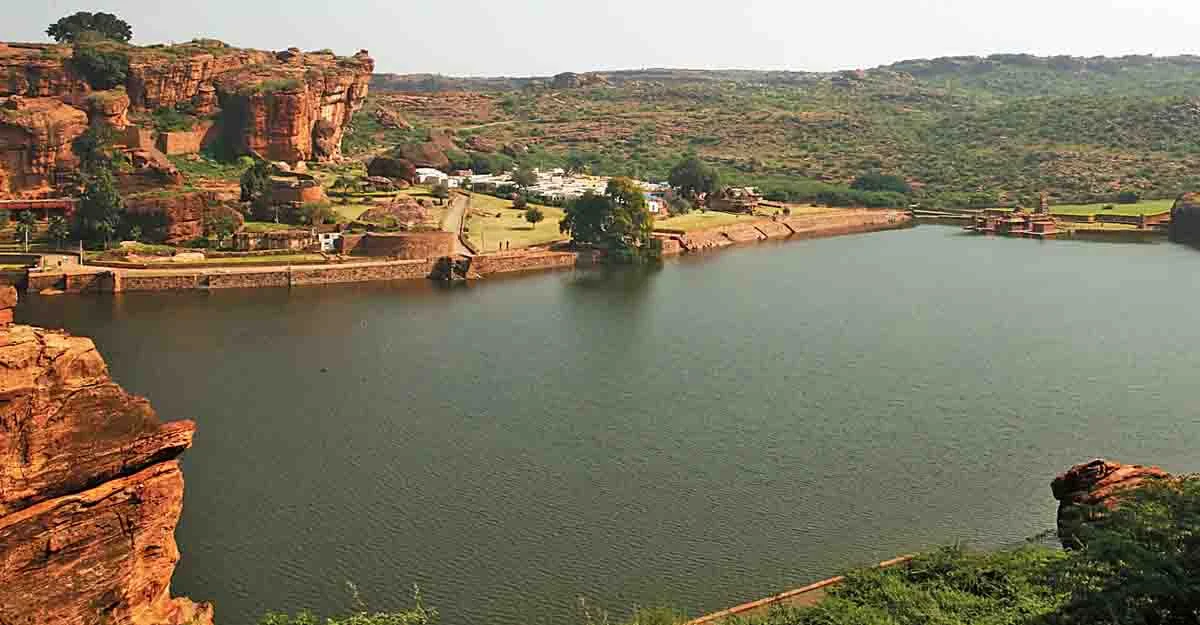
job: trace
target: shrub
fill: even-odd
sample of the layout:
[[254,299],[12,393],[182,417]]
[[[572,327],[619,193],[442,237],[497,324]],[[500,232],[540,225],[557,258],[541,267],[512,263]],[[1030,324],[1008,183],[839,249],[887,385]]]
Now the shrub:
[[892,192],[902,194],[911,194],[911,187],[904,179],[898,176],[876,172],[872,172],[861,175],[852,182],[851,188],[858,191],[875,192]]
[[1135,204],[1140,201],[1140,196],[1138,192],[1130,190],[1126,190],[1119,193],[1117,197],[1117,203],[1124,204]]
[[71,60],[71,67],[82,76],[93,89],[100,90],[109,90],[124,84],[127,79],[129,68],[129,60],[127,55],[119,51],[104,51],[92,46],[81,46],[77,47]]
[[190,131],[195,127],[196,119],[175,109],[167,107],[156,109],[152,115],[155,128],[160,132]]

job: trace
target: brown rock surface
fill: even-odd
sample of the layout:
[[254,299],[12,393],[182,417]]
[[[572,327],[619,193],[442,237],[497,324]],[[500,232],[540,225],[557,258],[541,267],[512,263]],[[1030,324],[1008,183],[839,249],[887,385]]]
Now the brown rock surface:
[[359,220],[369,222],[383,222],[391,218],[402,224],[423,222],[428,216],[428,212],[420,203],[408,196],[398,196],[396,199],[384,205],[372,207],[360,216]]
[[114,130],[123,130],[130,124],[127,115],[131,102],[123,88],[111,91],[97,92],[88,97],[87,102],[90,123],[94,126],[105,126]]
[[170,597],[169,582],[179,555],[173,535],[182,508],[183,480],[176,457],[190,445],[195,425],[188,421],[161,424],[147,402],[125,392],[109,378],[106,365],[90,340],[25,326],[0,329],[0,622],[10,625],[57,624],[172,625],[212,623],[212,607]]
[[192,191],[163,195],[151,195],[126,199],[127,212],[136,215],[163,215],[165,232],[160,233],[162,242],[170,244],[180,244],[189,242],[204,234],[204,220],[206,215],[227,214],[235,220],[237,227],[245,221],[240,212],[228,206],[218,193],[206,191]]
[[1160,480],[1173,478],[1170,474],[1160,468],[1137,465],[1126,465],[1101,459],[1096,459],[1073,467],[1053,480],[1051,486],[1054,497],[1060,502],[1057,518],[1058,535],[1064,546],[1070,548],[1078,545],[1077,532],[1080,525],[1094,519],[1097,512],[1097,507],[1110,509],[1116,505],[1122,492],[1139,486],[1150,480]]
[[434,142],[416,143],[403,145],[396,149],[401,158],[410,162],[416,167],[421,168],[427,167],[445,170],[449,168],[450,162],[446,154]]
[[77,161],[71,149],[72,141],[87,130],[88,116],[81,110],[71,106],[56,98],[27,98],[14,96],[0,102],[0,198],[13,195],[36,196],[49,192],[54,181],[55,170],[72,170]]

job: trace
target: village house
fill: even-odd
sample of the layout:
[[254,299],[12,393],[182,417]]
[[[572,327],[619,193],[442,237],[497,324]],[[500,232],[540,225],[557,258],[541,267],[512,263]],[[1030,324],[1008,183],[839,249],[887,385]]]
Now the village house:
[[727,187],[708,197],[707,202],[709,210],[734,213],[753,213],[758,207],[763,197],[755,187]]

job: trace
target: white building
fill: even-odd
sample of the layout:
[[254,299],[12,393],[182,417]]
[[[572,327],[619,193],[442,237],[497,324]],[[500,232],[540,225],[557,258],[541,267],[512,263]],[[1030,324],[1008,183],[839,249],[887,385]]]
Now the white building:
[[450,180],[450,176],[439,170],[431,167],[420,167],[416,172],[416,184],[421,185],[439,185],[446,181]]

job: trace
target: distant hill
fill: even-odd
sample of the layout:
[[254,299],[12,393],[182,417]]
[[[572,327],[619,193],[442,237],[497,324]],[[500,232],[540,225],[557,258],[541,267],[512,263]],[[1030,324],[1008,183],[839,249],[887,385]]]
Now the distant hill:
[[[405,117],[417,128],[454,128],[468,158],[473,146],[509,146],[512,154],[536,164],[563,164],[569,157],[599,173],[663,177],[680,155],[692,150],[724,169],[729,179],[762,185],[793,199],[810,197],[813,190],[844,185],[866,171],[880,170],[904,176],[916,188],[914,200],[936,205],[984,205],[1004,201],[1032,202],[1044,190],[1057,202],[1111,201],[1120,190],[1132,190],[1148,197],[1170,197],[1182,191],[1200,189],[1200,56],[1052,57],[1006,54],[907,61],[870,69],[820,73],[737,70],[640,69],[599,73],[607,84],[555,89],[555,77],[489,79],[375,76],[368,111],[389,111]],[[355,143],[362,145],[399,138],[367,123],[356,124]]]

